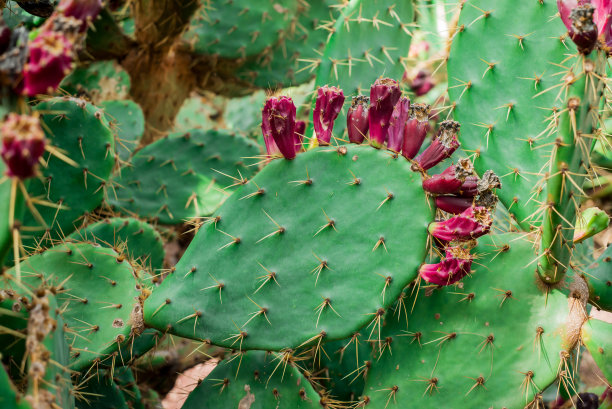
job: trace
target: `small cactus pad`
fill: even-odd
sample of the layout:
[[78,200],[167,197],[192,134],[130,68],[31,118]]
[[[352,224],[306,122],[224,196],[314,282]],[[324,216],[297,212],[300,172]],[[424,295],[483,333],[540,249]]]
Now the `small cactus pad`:
[[591,319],[582,327],[582,339],[587,348],[598,366],[606,378],[609,385],[612,380],[612,324],[595,319]]
[[157,218],[161,223],[168,224],[179,223],[188,218],[209,215],[214,211],[227,195],[221,188],[234,184],[240,184],[243,177],[249,177],[256,171],[256,167],[246,165],[254,162],[253,158],[259,154],[259,149],[256,144],[240,136],[221,131],[205,131],[197,129],[189,132],[172,134],[149,145],[136,153],[132,158],[131,165],[123,168],[117,183],[123,187],[115,189],[117,197],[110,191],[109,200],[117,209],[149,218]]
[[346,109],[340,115],[334,125],[334,136],[341,137],[346,127],[346,111],[351,102],[351,97],[364,93],[369,94],[370,86],[382,72],[387,78],[401,78],[405,71],[404,60],[407,56],[411,41],[411,28],[414,17],[414,9],[412,1],[380,0],[354,0],[347,3],[336,20],[333,30],[318,69],[315,86],[332,85],[344,90]]
[[183,40],[190,45],[194,53],[202,55],[218,55],[225,58],[239,58],[258,54],[268,47],[276,43],[278,39],[290,25],[291,19],[297,8],[298,0],[252,0],[247,3],[230,0],[221,0],[214,3],[202,2],[200,8],[192,18],[187,31],[183,36]]
[[107,115],[110,122],[111,128],[115,133],[115,147],[117,155],[120,160],[126,161],[137,146],[145,130],[145,121],[143,112],[138,104],[130,100],[111,100],[107,101],[103,101],[100,105],[104,110]]
[[130,260],[135,264],[143,267],[148,271],[152,273],[163,268],[164,253],[163,240],[159,233],[149,224],[133,218],[110,218],[90,225],[71,234],[68,238],[78,242],[86,241],[115,249],[119,254],[127,254]]
[[[48,166],[40,168],[43,178],[30,180],[28,191],[30,196],[49,203],[36,206],[47,226],[43,226],[30,212],[26,212],[24,224],[38,228],[33,234],[40,237],[47,227],[60,234],[68,234],[73,231],[84,215],[99,206],[103,199],[105,186],[114,165],[113,135],[104,114],[91,104],[81,99],[69,98],[54,98],[36,105],[36,110],[40,113],[46,135],[55,152],[59,152],[63,158],[50,154],[44,155]],[[27,238],[32,229],[22,234]],[[66,163],[66,156],[71,163]]]
[[211,373],[192,391],[182,407],[184,409],[217,409],[233,408],[266,409],[313,409],[323,407],[319,404],[320,398],[306,379],[292,364],[283,361],[284,354],[270,353],[262,351],[249,351],[236,354],[219,363]]
[[2,404],[4,409],[31,409],[31,407],[23,397],[18,392],[7,373],[3,365],[0,365],[0,401]]
[[558,64],[570,66],[571,62],[563,63],[575,47],[566,35],[567,31],[560,19],[554,16],[558,11],[555,1],[533,1],[518,7],[515,0],[471,0],[462,6],[456,34],[453,39],[448,64],[449,94],[454,107],[454,119],[462,123],[462,148],[469,152],[477,152],[473,164],[480,174],[491,168],[500,177],[505,187],[498,192],[501,202],[522,222],[536,211],[540,203],[546,200],[545,194],[540,195],[537,189],[542,187],[538,182],[542,179],[557,134],[554,130],[553,110],[565,108],[562,99],[556,99],[562,93],[560,72],[565,72]]
[[612,246],[609,246],[599,258],[585,269],[584,275],[589,285],[590,295],[590,303],[601,309],[612,312]]
[[[20,264],[22,281],[32,287],[38,287],[43,281],[52,286],[60,286],[64,290],[57,294],[58,302],[67,306],[63,316],[68,327],[67,338],[71,347],[72,359],[71,368],[78,370],[88,367],[95,360],[101,360],[106,363],[107,356],[117,350],[118,344],[129,338],[132,333],[143,330],[143,325],[139,298],[140,292],[137,288],[132,267],[113,250],[89,244],[80,244],[66,243],[52,248],[42,253],[28,258]],[[111,356],[121,362],[122,357]],[[14,274],[14,270],[9,270],[9,274]]]
[[[574,331],[575,338],[567,337],[568,299],[558,290],[544,291],[536,285],[537,275],[526,265],[533,257],[532,244],[517,233],[482,237],[473,252],[476,256],[475,271],[458,285],[437,289],[433,287],[419,292],[413,311],[410,307],[415,300],[407,298],[397,304],[395,314],[387,314],[380,341],[388,345],[369,372],[364,393],[370,398],[368,408],[376,409],[388,407],[449,408],[523,408],[553,381],[571,358],[561,348],[571,349],[577,342],[578,331]],[[586,320],[584,307],[573,309]],[[521,325],[508,325],[519,321]]]
[[80,67],[76,69],[61,82],[60,87],[65,91],[75,96],[86,96],[97,104],[106,100],[114,100],[126,98],[130,90],[130,78],[127,72],[117,63],[113,61],[100,61],[84,67]]
[[417,270],[426,253],[427,227],[433,216],[433,210],[422,191],[420,175],[411,171],[409,162],[368,146],[348,145],[336,148],[318,148],[299,155],[292,161],[274,160],[249,182],[237,190],[198,233],[177,265],[174,273],[166,278],[147,301],[145,311],[147,324],[185,337],[206,338],[220,346],[276,350],[295,347],[310,340],[330,340],[347,338],[356,330],[381,316],[405,286],[417,276]]
[[[85,378],[88,381],[84,383],[82,392],[88,401],[77,402],[77,409],[130,409],[126,400],[125,394],[121,387],[116,383],[111,371],[107,370],[100,370],[98,374]],[[119,368],[118,371],[129,370],[129,369]]]

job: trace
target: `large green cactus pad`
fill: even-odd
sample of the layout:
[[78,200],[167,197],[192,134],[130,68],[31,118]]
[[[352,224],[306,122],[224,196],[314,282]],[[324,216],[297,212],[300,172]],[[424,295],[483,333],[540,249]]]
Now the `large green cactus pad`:
[[103,201],[104,189],[114,164],[114,139],[107,120],[100,110],[84,100],[71,98],[55,98],[35,106],[41,116],[45,134],[53,148],[72,162],[68,163],[59,157],[49,154],[44,155],[48,165],[41,168],[43,178],[31,180],[28,187],[29,195],[41,202],[47,202],[36,206],[47,226],[43,226],[30,212],[26,212],[24,224],[30,227],[22,232],[25,238],[42,236],[47,227],[52,229],[52,237],[56,239],[75,230],[75,224],[80,224],[84,214],[93,210]]
[[99,61],[86,66],[80,67],[74,70],[71,74],[64,78],[60,86],[63,90],[72,95],[77,96],[85,95],[97,104],[106,100],[117,100],[127,98],[131,84],[129,74],[117,63],[113,61]]
[[247,165],[257,161],[253,158],[259,154],[259,149],[256,144],[243,137],[223,131],[193,129],[189,132],[172,134],[145,147],[134,155],[130,165],[122,169],[117,181],[119,187],[109,194],[110,201],[116,208],[148,218],[157,218],[161,223],[168,224],[179,223],[188,218],[208,215],[214,211],[227,195],[221,188],[237,183],[234,178],[249,177],[256,171],[256,167]]
[[478,258],[472,267],[473,273],[458,285],[435,290],[430,294],[426,291],[420,291],[413,311],[409,308],[414,300],[405,300],[401,308],[408,313],[408,324],[397,316],[388,315],[381,338],[390,345],[369,372],[364,393],[370,400],[369,408],[375,409],[388,407],[417,408],[523,408],[541,391],[554,381],[560,368],[560,353],[564,341],[565,321],[568,314],[568,299],[559,291],[553,290],[546,294],[536,283],[537,278],[532,269],[526,266],[533,257],[530,242],[521,238],[518,233],[482,237],[473,252]]
[[[111,249],[89,244],[79,244],[67,243],[51,248],[43,253],[32,256],[21,262],[20,267],[23,282],[36,289],[43,281],[53,286],[61,286],[64,290],[57,293],[58,302],[66,308],[63,315],[68,327],[67,338],[71,348],[72,357],[71,368],[78,370],[88,367],[95,360],[107,360],[108,356],[117,350],[119,344],[129,337],[132,331],[143,325],[139,298],[140,293],[136,286],[135,273],[127,261],[121,259],[118,254]],[[13,268],[8,273],[15,276]],[[121,357],[117,357],[120,363]]]
[[192,391],[182,409],[217,409],[235,407],[239,408],[262,409],[308,409],[320,408],[318,395],[300,372],[294,367],[282,361],[282,354],[271,354],[261,351],[251,351],[232,356],[222,362]]
[[115,133],[116,140],[115,145],[116,152],[119,159],[126,161],[138,145],[145,131],[145,119],[142,110],[138,104],[130,100],[110,100],[103,101],[100,105],[108,116],[110,121],[111,126]]
[[590,293],[590,302],[598,308],[608,311],[612,311],[612,246],[609,246],[599,258],[585,269],[584,275],[589,285]]
[[491,168],[501,177],[504,188],[498,192],[501,201],[517,218],[525,229],[532,223],[537,224],[538,219],[525,221],[546,199],[545,194],[539,195],[538,184],[548,170],[546,166],[557,135],[552,120],[554,107],[561,109],[565,108],[558,96],[564,96],[564,91],[560,86],[564,69],[559,66],[574,50],[571,40],[565,37],[567,31],[560,19],[554,15],[558,12],[555,1],[518,2],[511,0],[469,0],[463,5],[448,62],[449,92],[454,108],[454,119],[462,124],[462,148],[470,153],[476,152],[473,165],[480,174]]
[[247,184],[235,192],[199,232],[176,267],[176,271],[158,287],[144,305],[147,323],[161,330],[171,326],[170,331],[184,337],[207,338],[222,346],[277,350],[297,346],[318,336],[329,340],[345,338],[383,313],[405,285],[416,277],[418,268],[426,253],[427,233],[426,227],[433,217],[433,210],[422,191],[420,175],[411,171],[409,162],[368,146],[348,145],[337,148],[318,148],[299,155],[293,161],[275,160]]
[[344,112],[340,114],[334,125],[334,135],[341,137],[346,127],[346,110],[351,102],[351,97],[363,93],[369,95],[370,85],[381,75],[391,78],[402,78],[411,41],[411,30],[414,17],[413,1],[379,0],[351,0],[342,9],[333,28],[334,33],[330,38],[320,62],[315,82],[316,86],[333,85],[342,88],[346,97]]

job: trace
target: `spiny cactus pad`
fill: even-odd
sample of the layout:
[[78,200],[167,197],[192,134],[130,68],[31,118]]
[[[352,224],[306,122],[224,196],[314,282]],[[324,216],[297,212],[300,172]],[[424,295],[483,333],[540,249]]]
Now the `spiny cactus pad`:
[[256,171],[256,167],[246,165],[255,162],[252,158],[259,154],[259,149],[255,143],[237,135],[221,131],[205,131],[196,129],[189,132],[172,134],[145,147],[132,157],[131,165],[122,169],[117,182],[121,187],[116,189],[116,195],[109,193],[111,203],[118,209],[150,218],[158,218],[161,223],[168,224],[180,223],[188,218],[209,215],[214,211],[227,195],[221,188],[237,183],[233,178],[241,179],[240,174],[244,177],[249,177]]
[[426,226],[433,216],[433,210],[422,191],[420,175],[411,171],[409,162],[368,146],[348,145],[336,149],[328,147],[318,148],[299,155],[293,161],[275,160],[246,185],[236,191],[199,232],[176,267],[176,271],[165,280],[146,302],[145,315],[148,324],[160,329],[171,327],[170,331],[184,337],[207,338],[221,346],[279,350],[317,339],[343,339],[372,320],[377,321],[405,285],[417,276],[417,270],[425,255],[427,240]]
[[[563,109],[563,100],[557,96],[564,96],[559,74],[565,70],[559,66],[574,49],[572,43],[566,36],[566,29],[559,18],[553,18],[558,10],[554,1],[530,2],[519,7],[514,0],[470,0],[463,6],[448,61],[449,95],[454,106],[454,119],[462,123],[462,148],[469,153],[477,152],[473,165],[480,174],[491,168],[501,178],[504,188],[499,191],[499,200],[522,222],[537,211],[540,203],[546,200],[545,194],[538,194],[538,183],[548,169],[547,163],[557,134],[551,121],[554,108]],[[530,224],[524,221],[523,225],[526,229]],[[537,218],[531,222],[537,224]]]
[[130,90],[130,78],[127,72],[117,63],[113,61],[99,61],[85,67],[80,67],[76,69],[61,82],[60,86],[63,90],[72,95],[85,95],[93,101],[97,103],[107,100],[116,100],[126,98]]
[[[408,325],[396,310],[395,316],[388,314],[381,337],[389,345],[369,372],[364,393],[371,400],[367,408],[380,409],[395,404],[399,407],[439,408],[443,407],[523,408],[542,390],[555,380],[559,371],[564,368],[560,362],[560,352],[565,339],[565,326],[569,308],[567,298],[555,289],[546,294],[536,283],[537,277],[531,268],[525,268],[532,256],[531,243],[521,238],[519,234],[508,234],[482,237],[473,252],[478,258],[472,276],[464,279],[460,285],[420,291],[413,311],[411,298],[396,306],[400,314],[408,314]],[[522,325],[508,325],[515,321]]]
[[291,21],[291,17],[296,12],[298,0],[279,1],[271,0],[254,0],[246,3],[229,0],[222,0],[214,3],[202,2],[200,8],[191,21],[188,30],[183,36],[183,40],[190,44],[194,53],[202,55],[218,55],[225,58],[239,58],[257,54],[266,48],[276,43],[279,36],[283,36]]
[[4,408],[9,409],[31,409],[31,407],[23,397],[19,395],[17,390],[13,384],[5,369],[3,365],[0,365],[0,396],[2,396],[2,403]]
[[[118,344],[129,338],[130,334],[143,328],[139,298],[140,292],[137,288],[132,267],[115,252],[111,249],[89,244],[80,244],[66,243],[52,248],[42,253],[29,257],[20,264],[22,279],[28,285],[35,288],[45,282],[53,286],[60,286],[64,289],[56,295],[59,302],[67,306],[63,316],[69,329],[67,336],[71,348],[72,358],[71,368],[77,370],[89,367],[93,361],[98,359],[110,364],[109,354],[117,350]],[[122,357],[115,357],[120,363]],[[9,274],[14,274],[14,270],[9,270]]]
[[138,104],[130,100],[107,100],[99,104],[107,115],[110,122],[111,128],[115,133],[115,148],[117,155],[121,160],[126,161],[138,145],[145,129],[145,119],[142,110]]
[[87,403],[83,401],[78,404],[77,409],[87,409],[91,408],[100,409],[130,409],[126,401],[124,393],[112,376],[112,372],[107,370],[100,370],[99,373],[89,379],[83,386],[83,391],[87,399]]
[[[28,231],[24,238],[31,234],[35,237],[42,235],[48,226],[55,233],[61,230],[62,234],[68,234],[73,231],[83,215],[95,209],[103,200],[105,186],[114,165],[114,139],[107,120],[100,110],[84,100],[72,98],[55,98],[36,105],[36,110],[40,113],[46,135],[54,149],[70,159],[71,163],[50,154],[46,154],[47,166],[40,168],[44,178],[31,180],[28,187],[28,192],[30,196],[39,200],[50,202],[51,206],[38,204],[37,209],[47,226],[43,226],[30,212],[26,212],[24,225],[39,228],[32,233]],[[62,206],[59,211],[56,206]]]
[[149,224],[133,218],[117,218],[106,219],[90,225],[71,234],[68,238],[78,242],[82,242],[86,241],[106,247],[112,248],[119,253],[127,255],[130,260],[152,273],[163,268],[164,253],[163,240],[159,233]]
[[227,408],[232,407],[256,409],[299,409],[320,408],[319,402],[320,398],[303,375],[292,365],[282,361],[284,355],[259,351],[250,351],[234,355],[221,362],[194,390],[184,404],[182,409],[219,408]]
[[612,246],[609,246],[599,258],[585,269],[584,274],[589,285],[590,293],[590,302],[597,307],[608,311],[612,311]]
[[612,324],[595,319],[591,319],[583,326],[582,333],[582,340],[591,354],[597,365],[601,370],[610,385],[612,381]]
[[411,27],[414,17],[414,10],[412,1],[380,0],[352,0],[341,10],[333,29],[334,33],[327,44],[317,72],[315,86],[332,85],[343,89],[346,99],[345,112],[340,114],[334,126],[334,135],[341,138],[346,126],[346,112],[353,96],[363,93],[368,94],[370,86],[382,72],[388,78],[401,78],[405,69],[404,65],[411,42]]

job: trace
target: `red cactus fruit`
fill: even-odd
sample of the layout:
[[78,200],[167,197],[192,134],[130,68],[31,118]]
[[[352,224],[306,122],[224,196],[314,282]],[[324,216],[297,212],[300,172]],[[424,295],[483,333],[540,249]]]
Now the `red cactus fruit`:
[[57,8],[58,11],[65,16],[74,18],[81,21],[80,32],[86,31],[90,22],[97,17],[101,10],[102,6],[102,0],[61,0]]
[[334,122],[341,110],[343,106],[345,98],[342,90],[338,88],[334,87],[323,86],[318,89],[313,114],[313,125],[318,141],[320,145],[328,145],[331,139]]
[[402,148],[406,124],[409,117],[410,109],[410,99],[402,96],[395,106],[391,117],[388,130],[387,147],[390,150],[396,152],[401,152]]
[[489,233],[492,223],[492,219],[490,210],[482,206],[472,206],[461,213],[445,221],[434,222],[430,223],[428,230],[432,236],[443,241],[465,241],[475,239]]
[[[466,186],[471,190],[473,190],[475,195],[476,191],[476,181],[479,179],[474,177],[474,171],[473,166],[470,160],[465,158],[458,161],[458,163],[450,166],[440,174],[430,177],[422,182],[423,189],[429,193],[438,194],[461,194],[462,186],[467,182]],[[473,184],[473,189],[471,188]]]
[[595,10],[594,7],[589,4],[585,4],[585,5],[574,8],[571,12],[569,17],[572,24],[568,31],[570,37],[577,47],[579,52],[586,55],[590,53],[596,45],[598,36],[598,29],[593,19]]
[[430,107],[428,104],[419,103],[411,105],[411,108],[409,118],[404,129],[404,134],[402,150],[402,155],[408,159],[412,159],[417,155],[430,128],[429,121]]
[[398,82],[392,79],[386,78],[378,78],[371,87],[370,94],[369,124],[370,138],[370,143],[377,148],[381,148],[387,140],[387,133],[391,116],[395,105],[401,96],[401,91]]
[[474,197],[468,196],[439,196],[435,198],[435,203],[437,208],[443,211],[454,214],[460,214],[469,208],[473,206],[474,201]]
[[262,111],[262,130],[268,153],[274,152],[274,147],[270,142],[270,140],[274,141],[277,149],[286,159],[291,160],[295,158],[296,154],[301,149],[301,140],[295,135],[296,121],[296,108],[291,98],[285,96],[269,98],[266,102]]
[[360,94],[359,96],[353,97],[351,106],[348,111],[347,118],[347,124],[348,136],[351,143],[361,144],[364,140],[368,132],[369,126],[368,114],[369,108],[369,98]]
[[436,165],[443,160],[451,156],[452,154],[460,145],[457,138],[457,134],[460,128],[460,124],[457,122],[449,120],[441,122],[437,138],[415,159],[417,163],[422,170],[426,170]]
[[2,136],[2,143],[0,154],[7,167],[6,174],[10,177],[15,177],[23,180],[34,176],[36,171],[36,167],[40,158],[44,152],[46,143],[43,131],[37,116],[21,115],[14,113],[10,113],[0,128]]
[[50,93],[54,91],[65,76],[70,72],[72,64],[73,54],[72,44],[62,33],[53,31],[42,31],[29,45],[29,59],[23,71],[23,88],[22,93],[28,96],[34,96],[39,94]]
[[470,273],[472,261],[469,251],[461,247],[446,247],[446,257],[437,264],[423,264],[419,270],[419,274],[426,282],[442,286],[452,285]]
[[420,96],[426,95],[435,85],[431,77],[426,71],[420,70],[412,81],[410,85],[411,90],[414,92],[417,97]]

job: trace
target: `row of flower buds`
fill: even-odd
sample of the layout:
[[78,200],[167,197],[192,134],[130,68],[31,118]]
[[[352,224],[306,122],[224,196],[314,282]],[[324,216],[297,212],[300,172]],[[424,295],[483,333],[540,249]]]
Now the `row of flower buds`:
[[[37,31],[34,38],[25,45],[19,28],[12,32],[6,27],[2,27],[0,41],[2,68],[7,67],[4,74],[12,77],[18,74],[18,78],[11,78],[12,82],[17,83],[16,92],[28,96],[50,93],[56,90],[63,78],[71,71],[76,49],[84,39],[84,34],[93,19],[97,17],[102,7],[102,0],[61,0],[53,14]],[[13,72],[15,67],[20,68],[18,73]]]
[[599,38],[601,38],[601,44],[606,46],[608,49],[612,47],[612,0],[557,0],[557,4],[560,16],[568,31],[569,36],[576,45],[580,53],[587,55],[596,47]]

